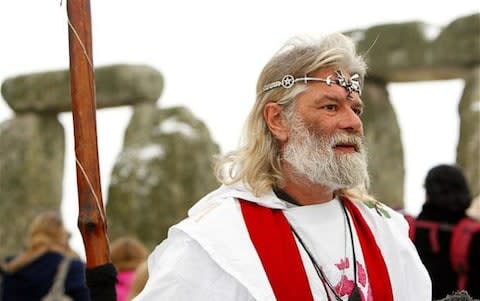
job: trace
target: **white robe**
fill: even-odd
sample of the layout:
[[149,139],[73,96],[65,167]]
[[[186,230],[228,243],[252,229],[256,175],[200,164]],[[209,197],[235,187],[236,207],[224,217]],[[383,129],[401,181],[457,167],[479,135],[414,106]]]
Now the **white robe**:
[[[144,290],[133,300],[137,301],[156,300],[262,300],[275,300],[274,294],[260,260],[249,237],[237,198],[255,202],[265,207],[283,209],[286,217],[299,233],[334,287],[343,276],[353,280],[351,248],[342,218],[331,218],[329,225],[326,216],[342,216],[339,205],[336,200],[326,204],[290,208],[289,204],[281,200],[271,191],[260,197],[256,197],[242,185],[223,186],[207,195],[189,210],[188,218],[170,228],[167,239],[158,246],[149,257],[148,264],[149,278]],[[390,277],[394,300],[399,301],[431,301],[431,282],[427,272],[408,236],[408,224],[400,214],[385,206],[390,218],[385,217],[358,201],[354,201],[373,233],[384,258]],[[314,299],[319,300],[327,300],[326,292],[310,260],[301,245],[297,241]],[[350,269],[335,269],[339,257],[350,259]],[[357,260],[364,268],[362,252],[354,231]],[[368,301],[368,281],[359,286]],[[327,255],[338,253],[336,257]],[[338,239],[327,238],[332,235]],[[319,219],[313,218],[318,214]]]

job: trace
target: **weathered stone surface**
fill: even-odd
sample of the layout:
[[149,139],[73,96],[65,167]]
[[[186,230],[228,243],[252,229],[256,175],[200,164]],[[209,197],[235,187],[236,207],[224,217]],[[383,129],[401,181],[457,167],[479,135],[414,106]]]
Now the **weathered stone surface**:
[[[160,96],[163,88],[163,77],[159,72],[151,67],[143,65],[114,65],[95,68],[96,94],[97,108],[112,107],[126,105],[132,105],[143,102],[156,102]],[[71,110],[69,74],[68,70],[62,70],[18,76],[4,81],[1,91],[4,98],[11,108],[17,112],[26,112],[30,111],[41,112],[62,112]]]
[[404,166],[403,151],[399,125],[385,85],[367,80],[362,95],[362,99],[365,105],[365,111],[362,118],[364,125],[367,145],[369,152],[369,171],[371,179],[371,187],[370,192],[378,199],[394,208],[403,208]]
[[125,132],[124,143],[123,148],[135,146],[142,146],[150,143],[152,135],[151,130],[158,121],[158,109],[154,103],[145,103],[134,106],[133,110],[133,114],[131,119]]
[[428,50],[429,42],[424,33],[426,24],[419,22],[408,22],[410,23],[387,24],[371,27],[364,31],[357,31],[349,33],[357,42],[357,48],[360,53],[366,53],[366,60],[369,66],[369,77],[379,80],[388,81],[397,81],[414,80],[416,73],[407,73],[407,78],[405,78],[405,70],[410,70],[425,65],[425,56]]
[[431,48],[432,56],[432,64],[438,66],[462,66],[471,67],[480,64],[480,14],[475,14],[469,16],[463,17],[456,20],[449,24],[440,34],[436,40],[432,42]]
[[356,42],[359,52],[366,54],[366,59],[369,65],[369,77],[386,82],[398,82],[452,79],[465,77],[470,67],[480,63],[480,14],[473,14],[456,20],[443,29],[433,41],[427,32],[432,31],[432,26],[419,22],[413,22],[393,24],[386,24],[372,27],[365,30],[357,30],[346,33],[353,37]]
[[148,103],[138,107],[135,111],[126,133],[124,149],[119,156],[112,173],[108,196],[107,210],[109,221],[109,231],[111,239],[126,234],[134,234],[145,242],[149,247],[153,247],[166,237],[167,229],[186,215],[187,210],[200,198],[208,192],[218,186],[212,170],[212,156],[219,152],[218,145],[213,142],[204,123],[196,119],[188,109],[181,107],[162,109],[157,109]]
[[472,192],[474,196],[480,194],[480,65],[477,65],[465,80],[465,86],[462,97],[459,104],[460,126],[459,142],[457,148],[457,156],[456,163],[462,168],[469,183]]
[[55,116],[41,116],[31,113],[20,115],[13,119],[5,121],[0,124],[0,242],[0,258],[18,251],[22,246],[27,227],[33,216],[41,210],[50,209],[59,209],[62,196],[62,189],[64,166],[64,129]]

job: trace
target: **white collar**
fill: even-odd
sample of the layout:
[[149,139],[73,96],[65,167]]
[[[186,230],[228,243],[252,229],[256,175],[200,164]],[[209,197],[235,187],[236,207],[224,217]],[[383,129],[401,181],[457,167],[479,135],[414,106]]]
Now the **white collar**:
[[244,199],[248,201],[253,202],[265,207],[276,209],[285,209],[288,207],[286,202],[278,198],[271,188],[267,192],[260,196],[255,196],[250,189],[248,189],[243,183],[236,183],[231,185],[223,185],[208,194],[195,204],[188,212],[189,216],[195,215],[206,208],[215,205],[215,203],[219,202],[223,199],[228,198]]

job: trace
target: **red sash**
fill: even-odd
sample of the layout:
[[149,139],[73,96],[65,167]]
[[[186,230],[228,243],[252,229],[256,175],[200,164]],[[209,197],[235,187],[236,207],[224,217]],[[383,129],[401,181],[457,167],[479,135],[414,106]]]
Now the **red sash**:
[[389,274],[380,249],[377,244],[374,236],[359,210],[349,199],[343,197],[344,204],[350,214],[357,233],[365,263],[369,281],[372,291],[373,300],[389,301],[393,300],[393,294]]
[[[252,242],[262,263],[277,301],[288,301],[293,300],[300,301],[313,300],[311,290],[301,257],[289,224],[281,210],[268,208],[240,199],[241,210]],[[346,198],[344,203],[352,218],[360,243],[362,250],[366,250],[363,254],[374,301],[393,301],[393,295],[389,275],[380,250],[370,229],[358,209]]]
[[242,212],[251,240],[255,247],[266,273],[275,296],[278,301],[302,301],[313,300],[313,298],[302,260],[288,222],[284,216],[282,211],[260,206],[254,203],[239,199]]

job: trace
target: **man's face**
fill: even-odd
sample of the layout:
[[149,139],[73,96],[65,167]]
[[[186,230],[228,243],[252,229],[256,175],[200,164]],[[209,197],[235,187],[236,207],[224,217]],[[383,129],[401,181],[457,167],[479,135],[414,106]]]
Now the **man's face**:
[[[302,93],[297,97],[296,106],[296,111],[298,115],[308,128],[316,132],[321,131],[330,136],[336,133],[348,133],[363,137],[363,127],[361,119],[359,117],[363,110],[363,104],[358,94],[354,93],[349,94],[343,87],[333,84],[330,86],[321,82],[308,82],[308,90]],[[335,69],[321,69],[310,76],[324,78],[332,75],[332,79],[335,79]],[[337,152],[354,152],[353,148],[345,146],[343,147],[339,146],[334,150]],[[349,73],[342,70],[346,77],[349,79]]]
[[[287,140],[284,147],[284,159],[292,165],[299,174],[308,178],[311,182],[325,185],[333,189],[349,188],[362,184],[368,183],[368,177],[365,148],[363,144],[363,127],[359,116],[363,108],[362,102],[355,92],[348,98],[348,92],[342,87],[335,85],[329,86],[324,83],[309,83],[309,89],[297,97],[294,117],[289,119],[289,131]],[[312,76],[324,78],[334,73],[335,70],[330,69],[313,73]]]

